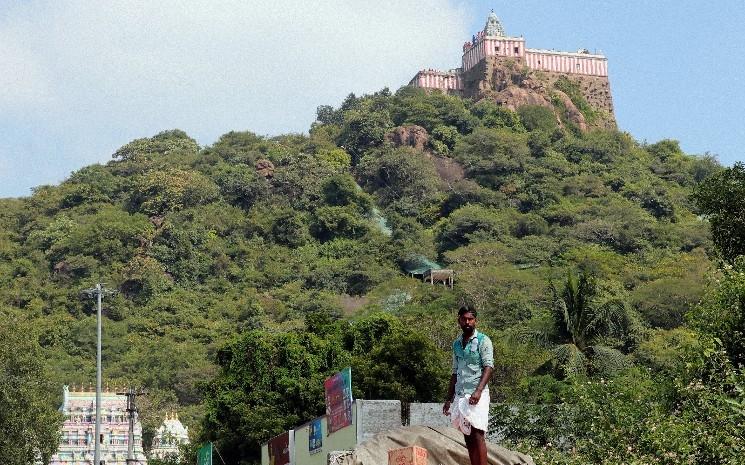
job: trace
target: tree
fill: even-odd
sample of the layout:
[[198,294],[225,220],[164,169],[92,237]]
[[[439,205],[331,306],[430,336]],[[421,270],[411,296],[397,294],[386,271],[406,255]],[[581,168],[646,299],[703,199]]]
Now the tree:
[[688,314],[690,325],[710,338],[718,340],[725,351],[727,356],[735,366],[742,366],[745,362],[745,275],[745,260],[739,258],[732,267],[727,267],[721,271],[722,275],[718,285],[708,291],[699,305]]
[[455,158],[463,165],[469,175],[482,185],[495,189],[505,183],[507,176],[516,173],[523,173],[530,157],[530,151],[527,145],[527,137],[522,134],[517,134],[507,129],[492,129],[480,127],[458,141],[454,153]]
[[364,215],[368,215],[371,211],[374,205],[372,198],[359,187],[352,176],[347,174],[339,174],[331,177],[324,181],[322,188],[325,203],[330,206],[342,207],[345,206],[351,206],[357,209],[360,214]]
[[398,213],[409,216],[417,216],[426,210],[425,206],[429,206],[438,201],[438,189],[441,182],[433,165],[422,153],[409,148],[400,147],[394,150],[381,153],[371,153],[364,157],[359,166],[359,170],[363,185],[368,191],[374,191],[375,195],[383,206],[389,207]]
[[558,127],[558,121],[553,111],[546,107],[535,105],[525,105],[518,108],[518,113],[523,126],[529,131],[533,131],[537,130],[546,132],[550,132]]
[[268,193],[268,184],[265,179],[256,173],[256,169],[244,164],[239,164],[235,165],[226,165],[216,174],[216,182],[224,198],[234,205],[237,205],[247,210],[259,200],[265,197]]
[[745,254],[745,164],[738,162],[732,167],[725,169],[713,175],[707,179],[695,189],[693,197],[698,207],[708,218],[711,225],[712,237],[717,249],[725,261],[732,263],[737,256]]
[[554,359],[554,368],[559,376],[588,373],[593,374],[610,374],[626,366],[625,356],[618,349],[627,344],[635,323],[625,303],[618,298],[602,295],[594,278],[586,272],[581,272],[579,278],[569,271],[563,288],[560,292],[552,283],[551,287],[553,300],[549,315],[549,325],[532,332],[527,332],[523,335],[551,349]]
[[473,242],[498,240],[509,234],[507,225],[505,225],[504,216],[497,210],[484,207],[480,205],[473,205],[469,204],[455,211],[436,225],[436,239],[440,251],[452,250]]
[[56,389],[50,382],[42,350],[35,339],[36,333],[29,325],[10,315],[0,312],[0,341],[0,393],[0,432],[0,452],[4,465],[32,465],[39,459],[46,464],[59,445],[59,432],[63,417],[54,407],[51,395]]
[[151,171],[139,178],[132,196],[131,202],[138,210],[148,215],[163,215],[171,211],[176,211],[193,206],[208,203],[218,198],[218,189],[214,182],[199,172],[172,168],[173,169]]
[[351,110],[344,113],[344,122],[338,142],[340,146],[346,150],[352,157],[352,164],[356,165],[367,150],[382,145],[386,133],[392,126],[392,122],[388,114],[383,112],[376,112],[368,110]]
[[283,333],[269,333],[258,331],[249,331],[229,343],[218,352],[217,357],[221,372],[206,385],[206,415],[204,421],[205,440],[214,440],[227,463],[253,465],[259,458],[260,443],[271,437],[323,413],[324,409],[323,382],[327,376],[349,364],[349,356],[341,350],[339,345],[305,332]]

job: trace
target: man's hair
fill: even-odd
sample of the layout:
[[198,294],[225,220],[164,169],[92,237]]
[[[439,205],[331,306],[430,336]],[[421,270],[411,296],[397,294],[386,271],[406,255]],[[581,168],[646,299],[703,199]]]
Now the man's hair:
[[461,306],[458,312],[458,317],[462,316],[467,313],[471,313],[476,319],[478,316],[478,314],[476,310],[471,307],[467,305]]

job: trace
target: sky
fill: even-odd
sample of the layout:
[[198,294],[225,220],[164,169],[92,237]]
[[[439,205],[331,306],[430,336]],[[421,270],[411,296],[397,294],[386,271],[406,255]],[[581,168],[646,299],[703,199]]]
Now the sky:
[[667,138],[679,140],[684,151],[693,154],[713,153],[725,166],[745,159],[745,0],[694,1],[690,0],[525,0],[509,2],[492,0],[159,0],[15,0],[0,0],[0,197],[28,196],[34,186],[59,183],[74,171],[93,163],[106,163],[117,148],[134,139],[175,128],[182,129],[204,146],[214,143],[220,135],[233,130],[248,130],[262,135],[307,132],[318,105],[338,105],[350,91],[360,95],[388,87],[395,91],[423,68],[450,69],[460,65],[461,45],[483,26],[491,8],[499,15],[508,35],[524,36],[528,47],[574,51],[578,49],[601,50],[609,59],[610,80],[619,128],[641,141],[654,142]]

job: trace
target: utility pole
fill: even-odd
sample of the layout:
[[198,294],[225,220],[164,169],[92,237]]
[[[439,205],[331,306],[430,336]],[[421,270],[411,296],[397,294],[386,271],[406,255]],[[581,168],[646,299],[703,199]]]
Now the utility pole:
[[117,395],[125,395],[127,399],[128,425],[129,429],[128,434],[128,450],[126,462],[127,465],[137,465],[137,460],[134,454],[134,427],[136,419],[137,408],[136,407],[136,396],[145,394],[145,390],[136,390],[132,388],[128,388],[126,392],[118,392]]
[[97,301],[97,330],[96,387],[96,403],[94,447],[94,465],[104,465],[100,459],[101,427],[100,415],[101,409],[102,365],[102,298],[104,293],[111,295],[117,291],[108,290],[104,288],[102,283],[97,283],[95,288],[83,290],[83,295],[89,298],[96,297]]

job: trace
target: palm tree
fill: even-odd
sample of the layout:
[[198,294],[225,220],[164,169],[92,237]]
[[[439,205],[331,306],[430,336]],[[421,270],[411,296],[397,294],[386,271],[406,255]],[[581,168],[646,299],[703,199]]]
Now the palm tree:
[[596,281],[589,273],[582,271],[578,277],[570,271],[561,292],[551,282],[552,302],[549,314],[549,321],[539,321],[537,326],[521,334],[523,340],[529,340],[549,349],[552,354],[551,367],[556,374],[563,377],[573,374],[609,374],[626,366],[626,357],[618,348],[623,348],[625,340],[636,330],[637,324],[626,304],[621,299],[604,297],[599,290]]

